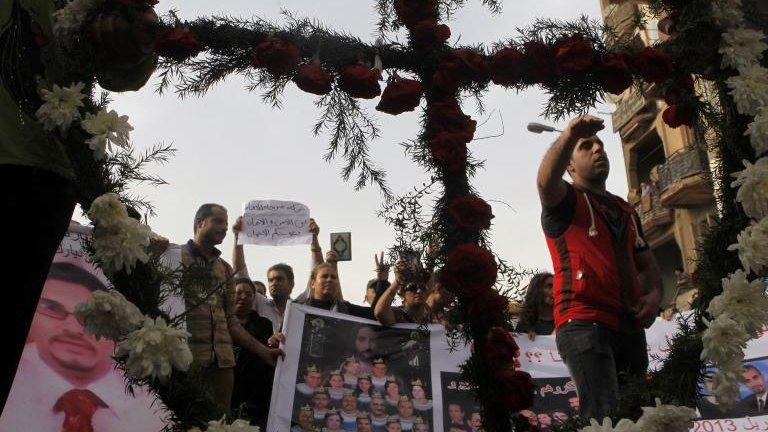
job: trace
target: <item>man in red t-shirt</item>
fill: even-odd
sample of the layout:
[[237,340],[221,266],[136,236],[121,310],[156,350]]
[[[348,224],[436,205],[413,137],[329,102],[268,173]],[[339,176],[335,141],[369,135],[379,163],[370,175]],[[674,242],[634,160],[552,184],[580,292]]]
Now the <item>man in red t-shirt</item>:
[[[624,200],[607,192],[605,183],[609,172],[609,164],[602,141],[595,134],[604,128],[602,119],[585,115],[571,120],[561,135],[547,152],[539,168],[537,184],[542,205],[542,224],[554,266],[554,316],[558,349],[576,385],[581,405],[581,412],[585,417],[601,419],[616,408],[620,383],[618,376],[641,376],[647,371],[648,361],[644,329],[650,326],[657,315],[662,295],[662,283],[658,266],[643,237],[641,224],[632,207]],[[562,180],[566,170],[572,179],[572,184]]]

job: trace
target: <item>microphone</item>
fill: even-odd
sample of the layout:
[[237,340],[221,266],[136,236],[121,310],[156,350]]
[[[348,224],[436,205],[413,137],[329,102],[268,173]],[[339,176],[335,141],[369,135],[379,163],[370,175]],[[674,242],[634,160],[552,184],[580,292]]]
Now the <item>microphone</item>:
[[552,126],[542,124],[540,123],[532,122],[527,124],[527,130],[530,132],[540,134],[544,132],[562,132],[562,131]]

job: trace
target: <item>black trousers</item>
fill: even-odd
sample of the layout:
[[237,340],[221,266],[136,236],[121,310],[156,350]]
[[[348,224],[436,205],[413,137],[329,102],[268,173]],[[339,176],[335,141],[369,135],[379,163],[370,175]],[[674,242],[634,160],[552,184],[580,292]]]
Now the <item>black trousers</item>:
[[14,165],[0,165],[0,225],[4,242],[0,261],[4,278],[3,297],[3,309],[0,313],[0,347],[0,407],[4,407],[36,308],[49,268],[59,244],[67,230],[75,204],[74,188],[70,182],[51,172],[34,168]]
[[581,321],[571,321],[561,326],[556,335],[557,348],[574,381],[580,401],[580,414],[587,418],[602,419],[616,410],[622,382],[619,378],[620,373],[630,376],[643,376],[647,371],[649,363],[644,330],[628,334],[620,333],[607,328],[601,324]]

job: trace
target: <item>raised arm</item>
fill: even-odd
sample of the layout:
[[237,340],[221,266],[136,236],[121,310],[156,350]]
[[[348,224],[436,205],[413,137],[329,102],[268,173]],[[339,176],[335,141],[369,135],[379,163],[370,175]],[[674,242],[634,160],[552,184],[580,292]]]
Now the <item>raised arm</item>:
[[562,178],[568,167],[574,149],[581,138],[589,138],[604,128],[603,120],[589,115],[584,115],[572,119],[558,138],[547,151],[539,167],[537,178],[537,185],[541,202],[545,207],[553,207],[560,203],[565,196],[567,191],[566,183]]
[[374,310],[374,314],[377,319],[382,325],[388,326],[398,323],[398,318],[392,306],[392,303],[397,293],[402,288],[402,274],[407,265],[405,261],[399,260],[395,263],[394,270],[395,277],[393,282],[384,292],[375,304]]
[[314,219],[310,219],[309,229],[312,236],[311,246],[312,268],[324,262],[322,250],[318,238],[320,230]]
[[242,217],[238,217],[235,223],[233,224],[232,229],[234,236],[234,246],[232,264],[235,275],[245,277],[249,277],[246,262],[245,262],[243,245],[238,244],[238,236],[242,229]]

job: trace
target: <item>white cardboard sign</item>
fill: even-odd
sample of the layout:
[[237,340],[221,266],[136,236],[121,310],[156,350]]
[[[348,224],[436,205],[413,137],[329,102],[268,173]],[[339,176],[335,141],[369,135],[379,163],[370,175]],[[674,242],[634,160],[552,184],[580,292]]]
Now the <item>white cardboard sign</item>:
[[309,244],[312,237],[309,231],[309,209],[306,205],[292,201],[268,200],[253,200],[246,203],[243,207],[243,224],[242,231],[238,238],[238,244],[249,244],[279,246]]

